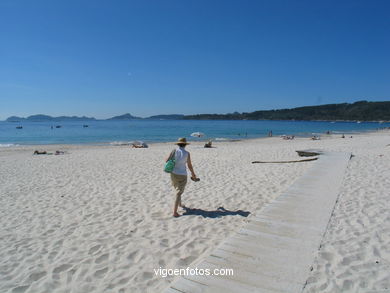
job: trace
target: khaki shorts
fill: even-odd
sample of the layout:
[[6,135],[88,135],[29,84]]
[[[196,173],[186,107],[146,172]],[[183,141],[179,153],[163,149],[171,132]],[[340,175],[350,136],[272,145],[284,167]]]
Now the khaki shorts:
[[184,191],[187,181],[187,176],[185,175],[180,175],[172,173],[171,174],[171,180],[172,184],[176,191],[176,196],[181,196],[181,195]]

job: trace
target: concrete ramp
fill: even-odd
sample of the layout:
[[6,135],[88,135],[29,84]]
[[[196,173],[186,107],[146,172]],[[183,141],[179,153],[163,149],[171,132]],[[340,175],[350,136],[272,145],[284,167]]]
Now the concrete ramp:
[[212,273],[214,269],[233,269],[234,274],[225,276],[205,275],[191,275],[179,277],[164,292],[174,293],[183,292],[187,293],[204,292],[284,292],[289,293],[302,292],[308,276],[326,230],[342,184],[345,171],[351,156],[351,153],[323,153],[303,177],[299,179],[284,193],[249,218],[249,223],[245,224],[238,232],[224,241],[210,254],[191,267],[201,269],[209,269]]

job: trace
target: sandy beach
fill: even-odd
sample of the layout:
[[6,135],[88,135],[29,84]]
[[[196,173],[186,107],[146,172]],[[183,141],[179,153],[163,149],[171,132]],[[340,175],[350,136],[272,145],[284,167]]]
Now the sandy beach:
[[[278,137],[232,142],[215,142],[215,148],[205,149],[199,141],[188,146],[195,170],[201,181],[195,183],[190,180],[183,195],[183,202],[190,210],[179,210],[182,216],[178,218],[171,217],[174,195],[169,176],[162,171],[164,160],[175,146],[171,143],[152,144],[149,149],[133,149],[127,146],[25,146],[0,149],[0,211],[2,224],[0,230],[0,292],[81,292],[161,292],[173,279],[154,275],[154,268],[185,268],[202,256],[215,248],[223,239],[232,234],[266,203],[271,202],[312,166],[315,162],[283,164],[251,164],[252,161],[298,160],[296,150],[313,148],[334,151],[349,151],[354,155],[349,164],[340,195],[304,292],[386,292],[390,290],[390,216],[388,207],[390,183],[390,132],[383,131],[356,135],[342,139],[338,136],[323,136],[321,140],[314,141],[307,138],[284,140]],[[53,152],[61,150],[66,152],[62,155],[32,155],[35,149]]]

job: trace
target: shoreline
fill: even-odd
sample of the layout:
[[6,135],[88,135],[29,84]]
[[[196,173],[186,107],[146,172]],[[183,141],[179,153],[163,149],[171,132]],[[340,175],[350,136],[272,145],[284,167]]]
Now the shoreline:
[[[8,143],[0,144],[0,152],[3,150],[13,150],[25,148],[69,148],[97,148],[101,147],[104,148],[113,147],[117,148],[120,147],[131,148],[131,141],[125,142],[124,140],[123,142],[117,141],[121,144],[114,144],[116,141],[112,142],[98,143],[84,143],[44,144],[16,144]],[[390,128],[384,128],[382,129],[345,132],[331,132],[330,134],[322,133],[314,133],[310,136],[305,136],[293,135],[296,137],[293,139],[310,139],[314,135],[321,135],[321,139],[327,139],[342,135],[342,134],[349,135],[356,135],[373,134],[383,132],[390,132]],[[232,143],[250,141],[254,141],[267,139],[274,138],[282,138],[283,135],[275,135],[271,137],[266,136],[251,138],[231,139],[217,140],[209,138],[210,139],[201,139],[194,141],[188,141],[192,144],[203,144],[208,141],[212,140],[214,144],[227,143]],[[165,142],[147,142],[148,146],[152,146],[170,144],[174,144],[176,141],[167,141]]]
[[[165,143],[177,139],[171,135],[174,124],[168,120],[168,124],[162,124],[163,135],[155,129],[156,125],[152,124],[143,130],[142,122],[138,122],[134,124],[121,124],[111,129],[111,124],[100,126],[91,124],[91,129],[86,132],[80,128],[82,124],[78,122],[61,125],[66,129],[65,133],[60,131],[48,132],[46,128],[50,128],[50,124],[37,122],[39,127],[35,129],[34,122],[30,122],[21,130],[17,130],[13,129],[8,126],[4,127],[0,140],[0,149],[18,146],[66,145],[93,145],[104,146],[112,144],[129,144],[134,141],[143,141],[148,144]],[[195,123],[194,129],[189,126],[185,126],[181,131],[181,136],[188,136],[195,129],[198,128],[207,134],[207,136],[195,139],[189,136],[189,141],[205,142],[210,139],[216,142],[222,141],[245,140],[252,139],[267,138],[270,130],[272,130],[275,137],[284,135],[307,138],[316,135],[324,136],[328,130],[335,134],[340,134],[353,135],[358,133],[373,132],[383,129],[389,129],[388,124],[381,124],[378,122],[367,123],[360,126],[352,121],[323,121],[311,120],[307,121],[287,120],[252,120],[248,123],[239,122],[238,124],[220,124],[218,120],[209,120],[210,123],[216,122],[215,126],[209,125],[203,120],[196,124],[197,119],[192,121]],[[123,130],[129,126],[134,128],[129,132]],[[261,124],[251,124],[257,121]],[[334,122],[337,124],[331,124],[328,122]],[[236,121],[234,120],[223,120],[226,121]],[[266,125],[261,123],[266,121]],[[116,129],[121,129],[116,133]],[[114,133],[109,133],[112,129]],[[344,127],[342,124],[348,124]]]
[[[274,119],[276,120],[270,119],[156,119],[144,118],[125,120],[102,119],[82,120],[62,120],[56,121],[50,120],[34,121],[23,118],[27,120],[14,121],[10,121],[4,120],[0,121],[0,122],[11,123],[35,122],[39,123],[54,122],[52,123],[67,122],[81,122],[112,121],[162,121],[160,120],[167,121],[225,121],[286,121],[293,122],[291,121],[300,122],[339,122],[354,123],[358,122],[365,123],[390,123],[390,120],[331,120],[307,120],[285,119]],[[203,113],[198,115],[204,115]]]

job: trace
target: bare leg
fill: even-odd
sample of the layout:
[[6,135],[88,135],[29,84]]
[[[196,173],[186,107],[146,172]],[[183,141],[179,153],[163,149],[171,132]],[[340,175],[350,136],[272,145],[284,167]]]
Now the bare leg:
[[175,217],[179,217],[180,216],[177,211],[178,207],[176,204],[175,204],[173,216]]
[[174,214],[173,212],[174,217],[178,217],[179,216],[178,212],[177,212],[179,204],[181,207],[181,192],[179,195],[179,192],[176,196],[176,198],[174,206]]
[[176,217],[180,216],[177,211],[178,207],[180,206],[182,207],[181,199],[181,195],[183,194],[187,180],[187,176],[186,176],[171,174],[172,183],[174,187],[176,192],[176,196],[174,205],[173,216]]
[[181,196],[180,199],[178,206],[182,208],[185,208],[185,206],[183,203],[182,205]]

